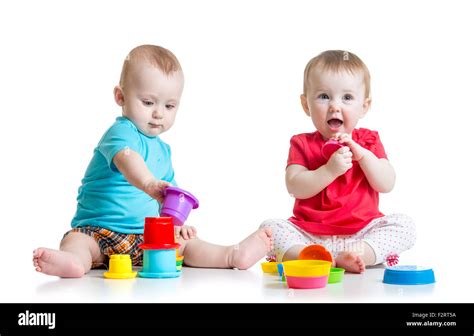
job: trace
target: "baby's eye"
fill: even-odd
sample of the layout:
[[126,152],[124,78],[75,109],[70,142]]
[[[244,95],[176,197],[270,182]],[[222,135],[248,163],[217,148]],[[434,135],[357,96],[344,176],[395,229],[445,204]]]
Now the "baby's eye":
[[321,93],[318,97],[318,99],[326,99],[324,100],[329,99],[329,96],[327,94],[323,93],[322,95]]
[[148,106],[152,106],[154,103],[152,101],[146,100],[142,100],[143,105]]
[[343,96],[343,100],[352,100],[355,98],[350,94],[346,94]]
[[171,109],[175,108],[175,105],[169,104],[167,104],[166,107],[167,109]]

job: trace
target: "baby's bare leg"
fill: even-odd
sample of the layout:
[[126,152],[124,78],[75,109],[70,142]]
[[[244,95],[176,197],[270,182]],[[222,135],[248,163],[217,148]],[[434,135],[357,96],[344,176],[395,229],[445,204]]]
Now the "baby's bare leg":
[[93,262],[105,262],[105,256],[101,254],[98,244],[93,238],[85,234],[77,232],[71,232],[60,242],[60,250],[41,248],[34,250],[33,255],[33,263],[37,271],[50,275],[55,275],[60,277],[71,278],[81,277],[90,270]]
[[195,267],[222,268],[231,268],[246,269],[252,266],[259,260],[265,256],[273,247],[273,239],[271,230],[267,228],[258,230],[236,245],[228,246],[217,245],[203,241],[198,238],[188,239],[190,240],[179,239],[180,246],[179,253],[184,256],[184,264],[188,266]]

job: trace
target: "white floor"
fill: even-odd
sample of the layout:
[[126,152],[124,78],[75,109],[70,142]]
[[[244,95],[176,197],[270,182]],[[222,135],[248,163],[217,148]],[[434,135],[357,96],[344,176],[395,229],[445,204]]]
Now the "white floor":
[[94,270],[81,279],[60,279],[35,272],[32,268],[24,269],[24,275],[19,277],[19,272],[3,275],[0,291],[0,302],[474,302],[474,293],[471,288],[472,269],[464,269],[466,281],[457,281],[460,274],[447,269],[456,266],[448,264],[444,266],[440,263],[435,269],[436,283],[431,285],[409,286],[390,285],[382,283],[384,267],[380,266],[369,269],[362,275],[346,274],[342,283],[328,285],[323,289],[303,290],[291,290],[275,276],[262,273],[259,264],[246,271],[210,269],[183,268],[181,277],[173,279],[152,279],[138,278],[127,280],[109,280],[102,276],[104,270]]

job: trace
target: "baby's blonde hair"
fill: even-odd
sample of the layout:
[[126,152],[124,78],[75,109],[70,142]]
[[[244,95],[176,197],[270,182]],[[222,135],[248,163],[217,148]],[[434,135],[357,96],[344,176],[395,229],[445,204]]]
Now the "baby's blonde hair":
[[341,50],[329,50],[321,53],[310,60],[306,66],[304,73],[304,83],[303,92],[306,96],[309,85],[309,77],[312,70],[316,68],[320,68],[323,71],[337,72],[346,71],[350,72],[351,74],[362,73],[364,77],[365,93],[366,98],[370,98],[370,74],[368,69],[361,59],[356,55],[350,52]]
[[144,62],[161,70],[164,74],[168,75],[171,73],[182,70],[179,62],[175,55],[169,50],[159,46],[153,45],[143,45],[133,48],[124,60],[124,61],[120,78],[120,85],[123,89],[128,75],[132,66],[139,63]]

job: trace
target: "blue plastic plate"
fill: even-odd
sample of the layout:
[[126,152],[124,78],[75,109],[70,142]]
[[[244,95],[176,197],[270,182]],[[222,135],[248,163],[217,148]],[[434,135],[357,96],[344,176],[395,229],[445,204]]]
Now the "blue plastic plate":
[[435,282],[434,273],[432,269],[415,265],[399,265],[387,268],[384,273],[383,283],[389,284],[404,285],[417,285],[430,284]]

